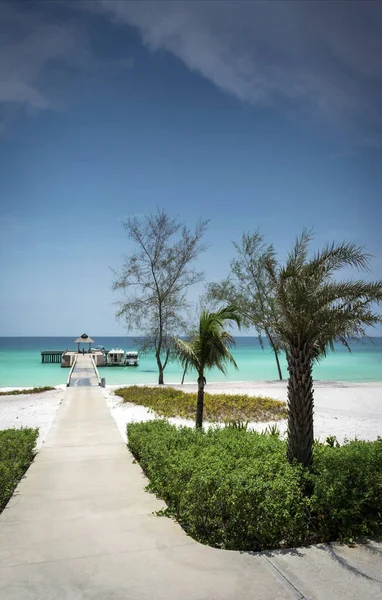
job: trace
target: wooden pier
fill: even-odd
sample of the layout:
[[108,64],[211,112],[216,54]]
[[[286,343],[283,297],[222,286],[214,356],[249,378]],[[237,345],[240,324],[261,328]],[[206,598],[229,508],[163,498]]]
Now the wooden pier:
[[[53,363],[57,364],[61,364],[61,367],[72,367],[75,361],[76,356],[82,355],[82,352],[79,353],[75,351],[69,350],[45,350],[41,352],[42,363],[46,364]],[[106,362],[105,355],[103,352],[97,351],[91,352],[85,352],[85,355],[92,356],[94,360],[97,367],[105,366]]]
[[[61,367],[66,367],[71,368],[75,363],[77,357],[82,354],[91,355],[96,369],[99,366],[105,366],[106,362],[105,352],[95,349],[91,349],[91,345],[95,341],[85,333],[73,342],[78,343],[77,350],[45,350],[41,351],[42,363],[47,364],[52,363],[61,364]],[[79,344],[89,344],[88,350],[82,349],[82,351]]]
[[59,351],[61,350],[48,350],[44,351],[41,351],[42,363],[61,363],[61,358],[62,356],[65,352],[65,350]]

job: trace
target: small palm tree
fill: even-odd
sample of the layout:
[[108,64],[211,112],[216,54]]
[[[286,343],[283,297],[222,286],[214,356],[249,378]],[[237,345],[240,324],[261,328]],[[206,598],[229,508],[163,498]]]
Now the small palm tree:
[[[185,333],[185,340],[188,344],[198,336],[198,329],[195,324],[194,322],[192,325],[188,327]],[[187,359],[183,359],[179,362],[181,362],[183,368],[183,372],[181,381],[181,385],[185,384],[184,383],[185,377],[190,366]]]
[[314,438],[313,431],[313,384],[312,371],[313,365],[326,355],[328,348],[334,350],[334,343],[339,341],[350,350],[349,342],[355,338],[366,337],[366,328],[382,322],[382,318],[373,311],[373,303],[382,302],[382,282],[368,282],[361,280],[338,280],[333,277],[339,269],[350,266],[369,271],[369,255],[365,253],[363,248],[350,243],[330,244],[311,258],[308,258],[309,243],[312,238],[311,232],[304,230],[289,255],[285,266],[281,267],[273,259],[266,264],[275,287],[275,298],[278,317],[273,326],[286,353],[289,373],[288,388],[288,458],[291,463],[295,459],[305,466],[311,465]]
[[235,344],[233,336],[224,329],[225,322],[235,322],[240,328],[240,320],[236,306],[228,306],[216,312],[210,312],[203,310],[200,316],[199,329],[189,342],[178,339],[174,340],[175,353],[183,367],[193,368],[197,372],[198,378],[198,391],[196,417],[196,427],[201,429],[203,422],[204,392],[205,382],[205,370],[217,367],[221,372],[226,373],[226,367],[227,363],[232,363],[236,369],[237,367],[236,363],[228,348]]

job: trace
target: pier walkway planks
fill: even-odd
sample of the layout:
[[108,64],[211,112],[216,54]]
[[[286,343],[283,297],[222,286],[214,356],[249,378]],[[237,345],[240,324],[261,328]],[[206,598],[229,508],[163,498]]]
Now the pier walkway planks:
[[382,597],[382,589],[378,580],[377,557],[382,550],[375,545],[376,556],[368,549],[359,553],[325,546],[279,553],[251,554],[216,550],[196,543],[173,520],[153,515],[165,505],[144,490],[146,481],[139,466],[134,463],[109,412],[88,356],[80,356],[73,375],[73,385],[66,389],[64,400],[45,443],[7,507],[0,517],[0,600],[276,600],[301,599],[314,600],[334,600]]
[[76,387],[80,386],[91,387],[98,386],[98,379],[93,366],[90,355],[83,355],[79,354],[74,368],[70,380],[70,387]]

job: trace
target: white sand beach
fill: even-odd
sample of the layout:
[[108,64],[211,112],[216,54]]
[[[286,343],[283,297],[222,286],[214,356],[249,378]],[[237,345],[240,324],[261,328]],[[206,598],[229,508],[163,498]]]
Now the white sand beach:
[[[315,438],[324,441],[327,436],[335,435],[339,442],[356,437],[360,439],[373,440],[382,435],[382,382],[371,383],[317,382],[315,384],[315,409],[314,424]],[[64,396],[65,386],[61,385],[54,390],[42,393],[0,397],[0,429],[27,427],[40,427],[40,434],[37,447],[41,447],[52,424]],[[275,382],[250,382],[208,383],[205,390],[210,393],[241,393],[266,396],[285,401],[287,397],[286,382],[273,381]],[[155,419],[155,414],[144,407],[122,402],[120,398],[114,395],[113,391],[117,386],[108,386],[103,392],[112,415],[116,422],[122,436],[126,441],[126,423]],[[194,426],[193,420],[173,418],[169,421],[179,425]],[[196,394],[196,385],[192,384],[171,386]],[[271,422],[251,423],[250,427],[258,431],[265,429]],[[276,422],[280,432],[284,434],[288,423],[284,420]],[[15,388],[3,388],[2,391],[8,391]]]
[[[49,431],[64,396],[66,385],[59,385],[53,390],[44,392],[39,394],[26,394],[18,395],[0,396],[0,430],[4,430],[10,428],[23,428],[21,427],[39,428],[39,437],[37,443],[37,450],[41,447]],[[10,391],[24,388],[2,388],[1,391]]]
[[[315,410],[314,415],[314,430],[315,438],[321,441],[325,440],[327,436],[336,436],[340,444],[346,439],[357,439],[373,440],[382,435],[382,382],[368,383],[328,382],[317,381],[314,385]],[[244,393],[250,395],[258,395],[267,396],[283,401],[287,400],[287,382],[249,382],[209,383],[206,387],[206,393]],[[117,424],[122,436],[126,439],[126,423],[153,419],[156,415],[144,407],[122,402],[120,398],[114,395],[113,391],[117,386],[109,386],[103,391],[111,413]],[[186,384],[182,386],[172,384],[172,387],[196,394],[197,386],[192,384]],[[255,430],[261,431],[274,422],[250,423],[250,427]],[[175,424],[193,426],[195,422],[186,419],[172,418],[170,422]],[[276,422],[281,434],[286,432],[287,424],[285,420]]]

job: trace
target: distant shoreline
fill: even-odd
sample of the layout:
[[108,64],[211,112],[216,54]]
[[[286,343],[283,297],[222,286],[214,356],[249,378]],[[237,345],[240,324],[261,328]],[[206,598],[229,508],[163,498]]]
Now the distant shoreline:
[[[346,439],[364,439],[375,440],[382,435],[382,382],[366,382],[362,383],[329,381],[315,381],[314,386],[314,437],[323,441],[329,436],[335,436],[341,444]],[[0,400],[0,429],[15,427],[40,427],[39,448],[43,443],[61,403],[65,398],[65,385],[61,384],[54,390],[32,395],[2,396]],[[207,382],[206,393],[228,393],[255,396],[270,397],[287,402],[287,381],[279,381]],[[118,384],[101,388],[103,394],[123,438],[126,438],[126,423],[152,419],[156,416],[144,407],[129,403],[123,403],[121,398],[114,395],[114,389],[125,384]],[[172,386],[196,395],[197,385],[193,383],[187,383],[182,386],[178,382]],[[175,424],[194,427],[194,420],[175,418],[169,420]],[[277,421],[277,426],[281,434],[285,434],[287,429],[287,420]],[[250,428],[261,431],[271,423],[252,423]],[[26,386],[3,388],[1,390],[22,389]]]
[[[287,379],[281,380],[263,380],[243,381],[207,382],[206,389],[207,393],[210,389],[221,390],[229,390],[233,389],[250,390],[265,388],[270,389],[287,387]],[[316,389],[335,388],[357,388],[382,387],[382,380],[378,381],[359,382],[351,381],[321,380],[314,380],[314,386]],[[182,386],[179,381],[173,382],[169,381],[164,383],[164,387],[169,386],[193,392],[197,390],[197,383],[185,382]],[[147,386],[152,387],[158,385],[157,383],[141,382],[127,382],[115,384],[106,384],[106,388],[111,390],[130,385]],[[30,389],[36,386],[31,385],[27,386],[8,386],[0,387],[1,392]],[[53,388],[65,390],[67,385],[60,383],[58,384],[50,384]]]
[[[73,336],[67,335],[40,335],[28,336],[18,335],[8,336],[0,335],[0,339],[59,339],[74,338],[79,336],[75,334]],[[109,335],[99,335],[95,334],[91,337],[102,339],[106,338],[113,339],[144,339],[144,336],[136,335],[121,335],[117,336]],[[258,340],[258,335],[234,335],[234,339],[254,339]],[[382,334],[378,335],[369,336],[365,339],[382,339]],[[359,342],[355,339],[352,340],[356,343],[362,343],[362,341]],[[263,341],[266,341],[265,337]]]

